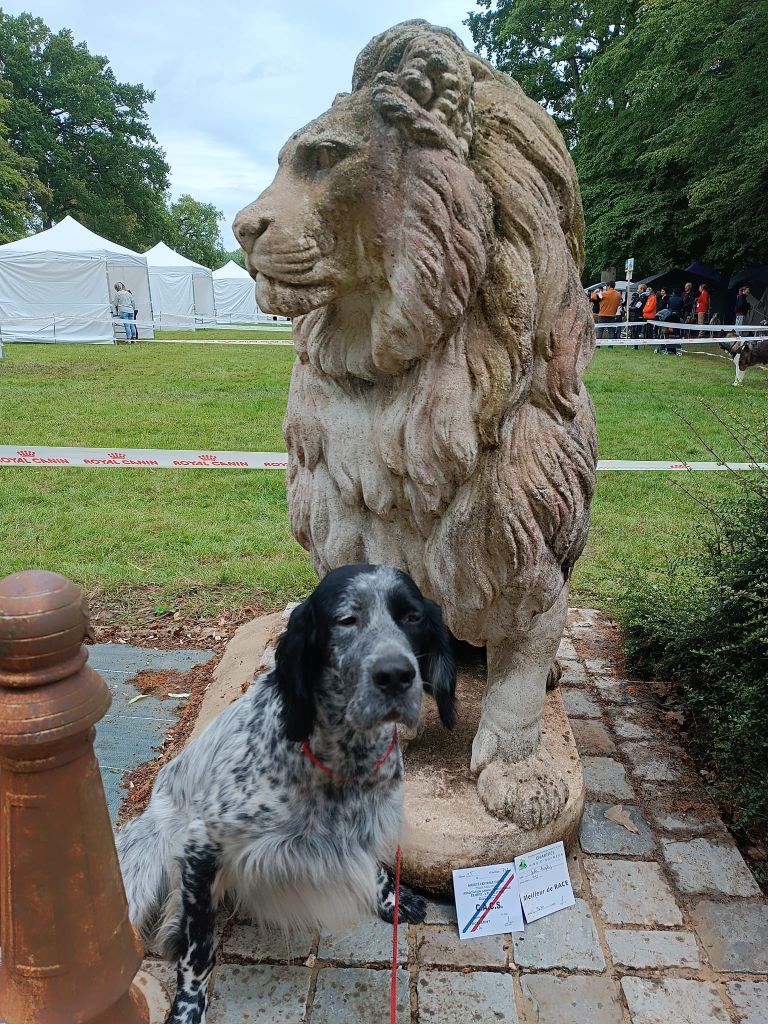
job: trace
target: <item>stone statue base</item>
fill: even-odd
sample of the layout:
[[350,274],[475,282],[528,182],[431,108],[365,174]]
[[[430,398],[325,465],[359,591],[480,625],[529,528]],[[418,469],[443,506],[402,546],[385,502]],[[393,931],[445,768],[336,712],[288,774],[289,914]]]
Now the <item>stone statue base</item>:
[[542,719],[542,743],[562,773],[569,790],[569,798],[559,816],[547,825],[528,832],[489,813],[478,795],[474,778],[469,773],[471,745],[479,723],[481,702],[486,683],[485,670],[481,667],[460,672],[457,690],[458,722],[452,734],[441,726],[433,702],[425,695],[422,725],[418,738],[409,743],[405,752],[406,829],[403,838],[403,878],[409,885],[437,894],[452,894],[452,869],[508,862],[515,856],[559,840],[568,848],[577,836],[585,799],[585,791],[581,763],[558,687],[547,694]]

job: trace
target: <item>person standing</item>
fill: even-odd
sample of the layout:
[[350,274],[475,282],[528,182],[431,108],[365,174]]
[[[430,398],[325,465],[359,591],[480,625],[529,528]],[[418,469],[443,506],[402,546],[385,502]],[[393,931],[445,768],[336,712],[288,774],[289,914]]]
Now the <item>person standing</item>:
[[647,291],[647,295],[642,312],[642,318],[646,321],[645,328],[645,337],[649,339],[653,338],[655,329],[652,321],[655,319],[657,311],[657,297],[653,289],[650,286]]
[[[648,286],[643,283],[640,283],[635,294],[630,303],[630,320],[635,322],[643,320],[643,310],[648,297]],[[636,327],[631,328],[633,337],[638,337],[642,336],[642,327]]]
[[128,343],[132,343],[138,336],[134,315],[136,308],[135,302],[132,295],[126,288],[122,282],[118,282],[114,285],[115,293],[115,310],[117,315],[123,322],[125,332],[125,336]]
[[[674,323],[678,323],[682,322],[683,312],[682,314],[683,298],[682,290],[678,287],[673,289],[668,301],[668,308],[670,312],[669,322]],[[666,346],[666,350],[669,354],[682,355],[682,347],[674,344]],[[682,332],[678,330],[673,330],[672,337],[679,337]]]
[[[695,313],[700,327],[706,324],[709,319],[710,299],[709,292],[705,284],[699,284],[699,293],[695,307]],[[705,336],[705,332],[700,330],[698,334],[700,338]]]
[[[619,307],[621,303],[621,295],[615,287],[615,281],[609,281],[603,292],[599,307],[598,324],[604,324],[608,323],[615,324],[615,318]],[[615,340],[615,326],[609,330],[607,337]],[[605,328],[598,328],[598,330],[605,330]]]
[[602,293],[600,289],[597,289],[590,294],[589,298],[591,306],[594,324],[597,324],[600,310],[600,305],[602,298]]
[[696,304],[696,297],[693,291],[693,286],[692,282],[687,282],[684,287],[682,298],[682,316],[683,322],[688,323],[693,321],[695,302]]
[[735,303],[735,324],[737,328],[743,326],[745,317],[749,310],[749,304],[746,293],[747,289],[743,287],[738,290]]

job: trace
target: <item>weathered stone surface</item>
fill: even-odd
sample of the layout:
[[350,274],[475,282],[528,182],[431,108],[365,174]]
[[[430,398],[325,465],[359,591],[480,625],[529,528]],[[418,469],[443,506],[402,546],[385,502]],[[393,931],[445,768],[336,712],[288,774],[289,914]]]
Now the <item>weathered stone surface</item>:
[[636,835],[624,827],[605,818],[605,812],[613,805],[605,803],[588,803],[585,807],[580,833],[580,843],[584,853],[605,854],[638,855],[652,852],[656,844],[648,824],[642,814],[636,807],[630,806],[625,807],[633,824],[639,829]]
[[[571,563],[583,547],[595,475],[594,412],[581,380],[594,346],[594,325],[578,276],[583,247],[583,220],[575,168],[557,128],[533,101],[446,30],[409,20],[372,39],[355,64],[352,92],[288,140],[273,184],[234,221],[263,309],[293,317],[297,352],[285,420],[289,465],[287,484],[292,530],[320,573],[349,562],[382,562],[406,568],[423,591],[438,600],[453,635],[487,649],[489,687],[470,754],[479,792],[488,809],[526,829],[555,822],[569,799],[564,769],[537,747],[546,678],[559,648],[567,611],[562,568],[563,550]],[[319,179],[304,172],[309,151],[334,160]],[[328,157],[330,132],[350,159]],[[547,323],[547,350],[535,339],[536,324]],[[513,141],[524,124],[525,148]],[[486,523],[495,524],[489,544]]]
[[595,699],[583,690],[572,688],[561,687],[561,693],[564,705],[569,718],[577,717],[590,718],[601,718],[600,706]]
[[736,1010],[739,1024],[766,1024],[768,1020],[768,982],[755,982],[735,981],[726,984],[726,991]]
[[235,924],[223,943],[223,954],[257,962],[263,960],[288,961],[304,961],[310,954],[315,938],[311,935],[292,934],[288,937],[275,930],[265,931],[248,924]]
[[568,848],[576,839],[584,800],[584,784],[581,766],[558,688],[547,693],[542,722],[542,748],[552,764],[557,764],[568,786],[568,799],[557,819],[535,828],[524,828],[509,819],[502,820],[488,812],[467,769],[468,753],[462,742],[456,743],[457,734],[469,743],[477,726],[485,681],[476,675],[462,674],[460,682],[459,721],[453,733],[442,728],[431,700],[425,704],[422,733],[409,745],[405,755],[405,809],[408,826],[402,841],[403,877],[407,883],[436,894],[453,895],[452,872],[456,865],[471,866],[508,862],[512,857],[562,839]]
[[602,917],[610,924],[675,926],[682,924],[683,919],[674,897],[657,864],[637,861],[586,858],[584,864],[593,894],[597,900]]
[[721,903],[701,899],[691,910],[691,918],[695,929],[715,970],[750,973],[768,973],[768,905],[764,902],[754,903],[738,900]]
[[303,1024],[311,976],[310,970],[303,967],[261,966],[225,964],[218,971],[207,1017],[208,1024],[230,1024],[234,1021],[247,1021],[251,1024]]
[[587,796],[593,799],[600,798],[618,801],[631,800],[635,797],[634,791],[627,779],[624,767],[620,762],[608,757],[585,757],[582,762]]
[[605,964],[591,912],[585,900],[577,899],[575,905],[550,915],[526,926],[524,933],[513,933],[515,963],[520,967],[527,967],[540,969],[563,968],[572,970],[601,971]]
[[456,927],[447,929],[419,928],[416,933],[416,950],[419,963],[429,966],[484,967],[502,968],[506,966],[508,957],[502,935],[486,936],[468,940],[460,940]]
[[586,666],[589,672],[595,676],[604,677],[613,673],[613,665],[608,659],[592,657],[585,659]]
[[621,744],[621,752],[632,763],[632,775],[642,780],[672,782],[679,778],[680,772],[671,762],[668,756],[649,744],[637,742],[626,742]]
[[637,722],[623,716],[614,718],[613,726],[615,731],[618,736],[624,739],[643,740],[651,739],[654,735],[649,729]]
[[579,754],[589,754],[598,755],[615,753],[617,748],[609,732],[601,722],[594,720],[571,719],[571,728]]
[[176,992],[177,982],[176,965],[167,961],[145,958],[141,966],[142,971],[146,972],[159,981],[172,1000]]
[[543,975],[526,975],[521,978],[523,996],[528,1005],[528,1018],[532,1024],[623,1024],[623,1013],[616,983],[609,978],[574,976],[561,978]]
[[736,896],[752,896],[760,894],[760,890],[738,849],[732,844],[717,842],[702,838],[680,841],[662,839],[661,843],[664,856],[680,888],[687,893],[709,893]]
[[621,981],[633,1024],[705,1024],[729,1024],[729,1018],[718,996],[716,986],[708,982],[695,980],[667,979],[660,980],[625,977]]
[[241,625],[226,645],[224,655],[214,671],[212,682],[204,696],[190,740],[196,739],[220,713],[241,696],[258,671],[263,670],[265,650],[270,643],[275,641],[286,625],[286,616],[283,611],[269,615],[258,617]]
[[[318,958],[351,965],[391,962],[393,934],[392,926],[379,919],[372,918],[362,922],[354,928],[344,932],[330,934],[325,932],[321,934],[318,950]],[[407,958],[407,928],[398,928],[398,962],[403,963]]]
[[561,661],[561,674],[560,683],[564,686],[584,686],[589,683],[589,679],[586,670],[581,662],[573,661]]
[[626,698],[624,687],[624,681],[610,675],[600,676],[592,676],[592,683],[597,689],[602,699],[611,702],[623,702]]
[[572,641],[568,637],[564,635],[561,640],[558,648],[557,655],[558,659],[562,661],[575,661],[579,658]]
[[457,921],[457,917],[455,903],[444,900],[434,900],[430,899],[427,904],[427,915],[424,923],[431,925],[439,924],[456,925]]
[[[319,972],[313,1001],[312,1024],[362,1024],[366,1022],[377,1022],[389,1019],[390,991],[391,972],[384,970],[348,969],[324,969]],[[411,1019],[408,986],[408,973],[400,968],[397,973],[397,1024],[409,1024]],[[234,1019],[226,1023],[234,1024]]]
[[498,973],[478,972],[467,974],[426,971],[419,974],[418,980],[419,1024],[465,1024],[497,1021],[501,1024],[519,1024],[515,1004],[514,983],[511,976]]
[[692,933],[681,931],[651,931],[606,929],[605,936],[613,961],[617,966],[641,970],[652,968],[675,967],[688,967],[696,969],[700,968],[700,959],[695,939]]
[[691,832],[699,833],[716,831],[722,833],[724,830],[721,820],[712,818],[704,819],[692,813],[678,813],[666,811],[656,811],[653,815],[658,828],[665,831],[674,833]]

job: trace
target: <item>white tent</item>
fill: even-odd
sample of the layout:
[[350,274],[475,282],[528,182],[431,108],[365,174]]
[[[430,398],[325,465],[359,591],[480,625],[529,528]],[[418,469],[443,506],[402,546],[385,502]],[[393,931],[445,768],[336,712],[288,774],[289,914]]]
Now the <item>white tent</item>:
[[231,260],[212,274],[213,278],[216,314],[217,321],[223,323],[238,322],[245,323],[258,321],[260,312],[256,302],[254,281],[245,269]]
[[236,323],[270,323],[274,322],[287,323],[289,318],[281,316],[275,316],[263,313],[257,305],[253,280],[246,270],[231,260],[213,273],[213,280],[217,323],[221,324]]
[[[129,249],[102,238],[68,216],[51,228],[29,237],[0,246],[0,338],[7,340],[87,342],[112,343],[115,339],[112,312],[113,284],[121,280],[132,293],[139,312],[139,320],[151,323],[152,317],[148,272],[145,258]],[[139,337],[152,336],[151,329],[141,327]]]
[[215,319],[213,278],[210,269],[203,266],[173,250],[163,242],[159,242],[145,253],[148,266],[153,310],[156,328],[181,327],[193,330],[196,322],[213,323]]

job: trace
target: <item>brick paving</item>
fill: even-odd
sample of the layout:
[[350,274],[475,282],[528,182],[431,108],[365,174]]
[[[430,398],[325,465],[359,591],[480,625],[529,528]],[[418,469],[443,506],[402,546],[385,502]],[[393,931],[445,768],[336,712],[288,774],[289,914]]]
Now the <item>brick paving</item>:
[[[432,901],[426,924],[401,928],[398,980],[398,1024],[669,1024],[768,1024],[768,905],[673,736],[667,734],[651,689],[616,676],[604,651],[589,651],[584,659],[575,652],[597,626],[604,634],[607,621],[596,611],[574,609],[561,650],[563,694],[584,760],[588,794],[580,845],[568,858],[577,904],[527,927],[525,933],[460,942],[451,905]],[[345,935],[266,937],[244,921],[222,920],[208,1024],[386,1024],[389,1020],[391,928],[372,921]],[[605,819],[605,811],[619,802],[627,809],[638,833]],[[172,988],[170,966],[149,960],[144,966]]]

